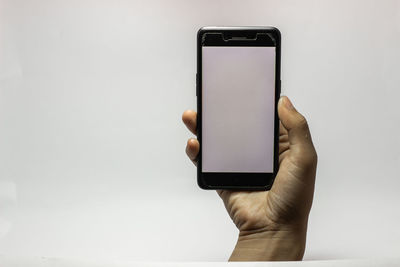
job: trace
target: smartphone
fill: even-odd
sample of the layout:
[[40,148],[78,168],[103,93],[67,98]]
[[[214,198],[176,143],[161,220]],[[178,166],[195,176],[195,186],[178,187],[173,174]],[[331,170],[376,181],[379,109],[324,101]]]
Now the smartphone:
[[203,189],[258,190],[270,190],[279,167],[279,121],[277,111],[277,105],[280,95],[280,65],[281,35],[279,29],[272,27],[203,27],[197,33],[197,64],[196,85],[197,107],[197,133],[200,146],[197,169],[197,177],[198,185]]

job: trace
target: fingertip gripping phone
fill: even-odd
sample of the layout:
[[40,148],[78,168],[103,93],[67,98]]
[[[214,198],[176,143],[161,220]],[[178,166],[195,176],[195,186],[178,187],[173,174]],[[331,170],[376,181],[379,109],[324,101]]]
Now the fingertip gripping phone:
[[256,190],[270,190],[279,167],[279,121],[277,111],[277,105],[280,95],[280,77],[281,35],[279,29],[272,27],[203,27],[197,33],[197,65],[196,84],[197,106],[197,134],[200,145],[200,149],[198,157],[197,176],[198,185],[203,189]]

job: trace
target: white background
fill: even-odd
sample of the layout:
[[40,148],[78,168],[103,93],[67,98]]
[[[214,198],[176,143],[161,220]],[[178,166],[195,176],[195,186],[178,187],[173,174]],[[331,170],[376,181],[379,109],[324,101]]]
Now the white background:
[[41,256],[86,259],[163,260],[227,260],[234,245],[237,233],[216,193],[198,189],[195,179],[195,169],[184,154],[185,141],[191,136],[181,123],[181,113],[188,108],[195,108],[195,42],[197,28],[206,25],[270,25],[278,27],[282,33],[282,92],[291,97],[295,106],[308,118],[319,157],[315,201],[310,219],[306,259],[328,259],[396,256],[400,251],[400,198],[399,191],[400,151],[399,127],[400,69],[400,1],[322,1],[318,0],[292,1],[187,1],[108,1],[14,0],[0,2],[0,253],[8,255]]

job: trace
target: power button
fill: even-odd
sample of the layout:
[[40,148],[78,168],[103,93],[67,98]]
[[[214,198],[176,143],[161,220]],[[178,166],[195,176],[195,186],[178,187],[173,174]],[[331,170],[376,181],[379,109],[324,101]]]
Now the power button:
[[281,94],[281,80],[279,80],[279,90],[278,93],[280,97]]

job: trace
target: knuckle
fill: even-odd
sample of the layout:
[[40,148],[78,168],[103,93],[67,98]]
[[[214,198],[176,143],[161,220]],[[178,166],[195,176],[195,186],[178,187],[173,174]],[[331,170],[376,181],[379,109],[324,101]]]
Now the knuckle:
[[318,159],[318,157],[315,151],[313,150],[307,153],[306,154],[305,161],[305,165],[309,167],[313,167],[316,166]]
[[296,154],[295,155],[296,161],[299,165],[297,166],[300,167],[302,169],[312,169],[317,165],[318,157],[314,149],[305,148],[301,148],[303,149],[298,150]]
[[297,124],[299,128],[308,130],[308,124],[307,120],[303,115],[299,114],[298,124]]
[[306,166],[310,168],[314,168],[317,164],[317,159],[318,161],[316,153],[308,153],[306,157],[305,158],[305,166]]
[[314,150],[313,163],[317,164],[318,162],[318,155]]

